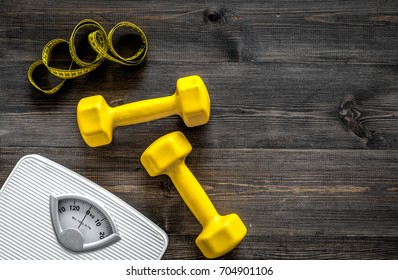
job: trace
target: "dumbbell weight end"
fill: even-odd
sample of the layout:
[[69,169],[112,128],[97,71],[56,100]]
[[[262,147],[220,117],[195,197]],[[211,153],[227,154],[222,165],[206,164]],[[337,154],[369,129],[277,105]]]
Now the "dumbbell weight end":
[[188,207],[203,227],[202,231],[196,239],[196,244],[204,255],[208,258],[216,258],[221,256],[230,251],[238,245],[247,233],[247,229],[238,215],[234,213],[223,216],[219,215],[213,204],[200,184],[183,161],[177,164],[166,173],[171,179],[178,192]]

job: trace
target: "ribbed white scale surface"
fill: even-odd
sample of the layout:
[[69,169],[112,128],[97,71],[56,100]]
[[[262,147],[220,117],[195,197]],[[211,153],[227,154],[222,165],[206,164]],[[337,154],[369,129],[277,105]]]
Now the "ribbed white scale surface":
[[[21,159],[0,191],[0,259],[114,259],[118,260],[127,259],[160,259],[164,253],[168,242],[167,235],[161,229],[132,207],[104,189],[85,178],[66,168],[38,155],[30,155]],[[67,193],[87,195],[102,204],[113,218],[116,224],[121,240],[99,250],[77,253],[67,251],[59,244],[54,232],[50,216],[49,201],[49,195],[57,195]]]

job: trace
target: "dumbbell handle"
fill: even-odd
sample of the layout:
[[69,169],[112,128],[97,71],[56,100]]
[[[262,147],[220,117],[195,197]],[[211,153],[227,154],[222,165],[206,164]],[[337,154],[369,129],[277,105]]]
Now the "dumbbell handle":
[[170,116],[178,113],[177,106],[176,94],[172,94],[174,95],[169,96],[145,100],[135,102],[119,106],[114,107],[110,107],[110,113],[112,117],[114,127],[121,126],[131,125],[150,121],[161,118]]
[[174,185],[186,204],[197,219],[203,227],[208,224],[212,221],[216,220],[220,216],[209,198],[203,188],[189,169],[184,162],[180,162],[167,172],[167,174],[171,179]]

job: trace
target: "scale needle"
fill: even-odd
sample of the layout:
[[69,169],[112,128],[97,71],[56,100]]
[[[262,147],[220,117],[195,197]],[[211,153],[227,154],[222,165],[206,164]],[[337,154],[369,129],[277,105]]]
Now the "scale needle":
[[90,214],[90,209],[92,208],[92,204],[90,207],[86,212],[86,213],[78,227],[79,229],[82,224],[85,218]]

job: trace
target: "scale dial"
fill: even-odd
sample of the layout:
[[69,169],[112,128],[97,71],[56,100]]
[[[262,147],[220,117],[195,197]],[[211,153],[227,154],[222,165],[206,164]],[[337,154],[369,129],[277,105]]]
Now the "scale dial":
[[95,201],[87,197],[75,194],[63,194],[65,195],[50,196],[50,211],[55,233],[60,244],[69,250],[77,252],[90,250],[94,250],[120,240],[120,237],[117,232],[116,226],[112,218],[108,213],[105,208]]

